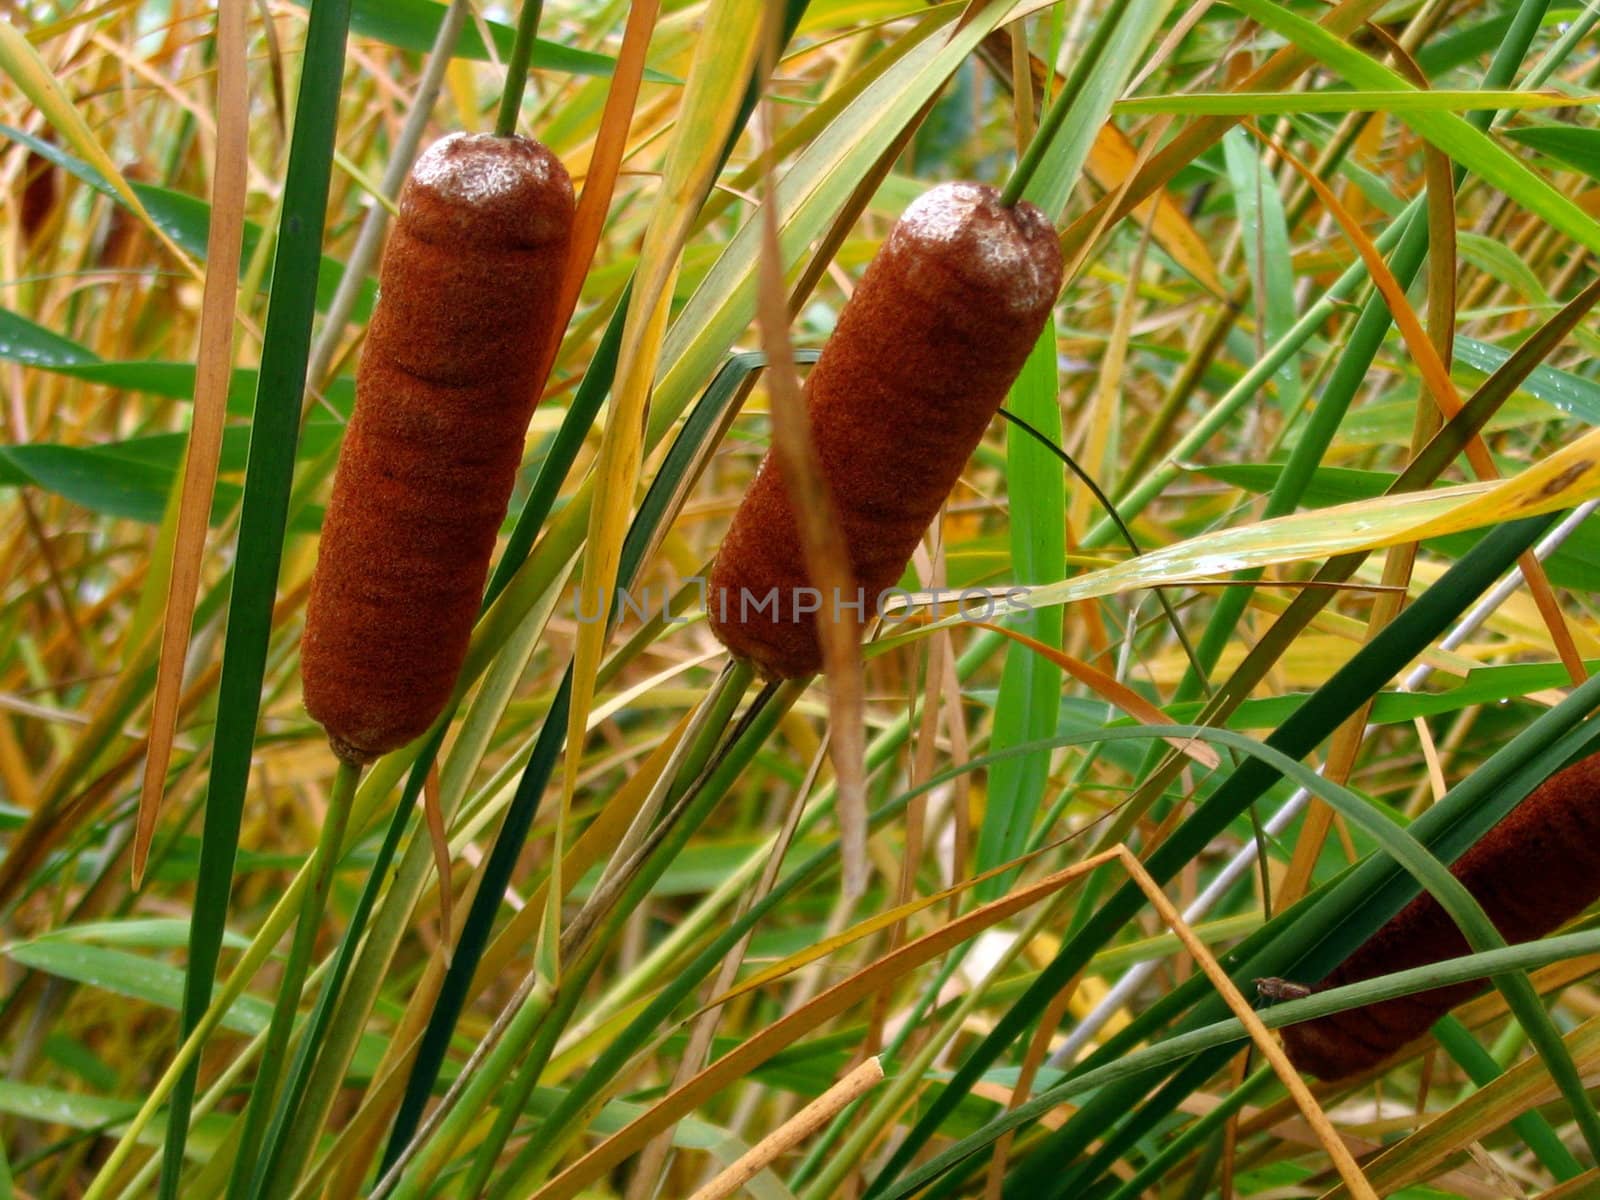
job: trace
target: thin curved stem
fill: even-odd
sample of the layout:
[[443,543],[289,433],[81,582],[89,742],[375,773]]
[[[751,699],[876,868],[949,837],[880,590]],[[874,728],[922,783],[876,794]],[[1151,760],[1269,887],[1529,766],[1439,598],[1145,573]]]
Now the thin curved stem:
[[1055,137],[1082,91],[1092,69],[1109,43],[1127,7],[1125,0],[1115,0],[1102,16],[1089,43],[1078,58],[1062,90],[1043,117],[1031,141],[1002,192],[1001,203],[1007,207],[1014,207],[1021,199]]
[[543,5],[542,0],[525,0],[520,16],[512,51],[507,64],[507,75],[494,129],[497,136],[510,137],[515,133],[517,120],[526,86]]
[[310,884],[304,893],[291,948],[269,1026],[268,1035],[244,1119],[244,1124],[227,1191],[228,1200],[240,1200],[251,1192],[266,1122],[272,1109],[294,1019],[309,970],[310,961],[361,771],[361,765],[341,760],[319,839],[313,854]]

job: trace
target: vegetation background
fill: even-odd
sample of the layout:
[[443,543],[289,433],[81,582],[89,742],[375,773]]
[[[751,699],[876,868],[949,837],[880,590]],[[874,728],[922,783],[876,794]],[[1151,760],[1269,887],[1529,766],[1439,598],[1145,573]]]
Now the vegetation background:
[[[1476,954],[1334,995],[1269,1001],[1253,980],[1315,981],[1422,886],[1450,898],[1447,863],[1552,769],[1596,744],[1600,498],[1598,3],[1047,0],[615,0],[515,10],[414,0],[107,3],[9,3],[0,22],[0,511],[0,913],[4,913],[0,1196],[655,1196],[1584,1196],[1597,1194],[1600,930],[1506,950],[1477,906],[1451,899]],[[560,154],[581,190],[569,325],[546,389],[453,720],[372,768],[329,835],[335,761],[299,703],[300,617],[391,199],[418,146],[451,129],[484,130],[532,54],[517,126]],[[907,577],[913,589],[1031,586],[1030,611],[973,623],[943,610],[882,632],[856,678],[748,689],[699,619],[694,585],[770,438],[768,421],[898,213],[937,180],[1019,185],[1061,227],[1069,278],[1054,320]],[[1497,985],[1379,1073],[1306,1089],[1263,1026],[1494,970]],[[605,625],[575,620],[573,590],[621,583],[675,603]],[[323,911],[313,850],[322,835],[336,856]]]

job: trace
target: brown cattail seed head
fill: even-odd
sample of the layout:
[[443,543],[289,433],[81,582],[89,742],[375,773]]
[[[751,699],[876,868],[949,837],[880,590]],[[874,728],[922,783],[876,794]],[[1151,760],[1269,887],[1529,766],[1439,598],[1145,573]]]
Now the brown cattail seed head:
[[30,245],[39,237],[55,210],[59,195],[58,172],[53,162],[31,148],[26,156],[22,174],[22,190],[20,212],[20,223],[24,241]]
[[[1540,938],[1583,911],[1600,895],[1600,755],[1591,756],[1553,775],[1532,792],[1450,868],[1484,910],[1509,945]],[[1439,1017],[1488,988],[1488,980],[1475,980],[1392,999],[1286,1027],[1282,1034],[1295,1067],[1324,1080],[1338,1080],[1373,1067],[1427,1032]],[[1371,936],[1313,990],[1322,991],[1469,954],[1472,949],[1454,922],[1426,891]]]
[[1038,338],[1061,285],[1062,261],[1055,229],[1039,210],[1026,202],[1007,209],[993,188],[968,182],[939,185],[913,203],[893,229],[853,293],[805,386],[810,429],[821,470],[840,519],[859,596],[821,598],[820,611],[812,613],[798,527],[778,461],[769,451],[732,523],[711,571],[707,602],[712,631],[736,655],[749,660],[767,677],[792,678],[814,673],[822,661],[816,621],[841,615],[842,606],[862,601],[869,616],[882,592],[897,583],[923,533],[932,522]]
[[552,338],[559,282],[570,238],[574,207],[571,181],[558,159],[540,144],[523,138],[452,134],[422,154],[400,196],[399,214],[382,260],[379,295],[358,369],[356,402],[341,452],[309,597],[301,660],[305,703],[342,758],[363,762],[405,744],[426,730],[449,700],[480,604],[488,565],[520,460],[542,359]]

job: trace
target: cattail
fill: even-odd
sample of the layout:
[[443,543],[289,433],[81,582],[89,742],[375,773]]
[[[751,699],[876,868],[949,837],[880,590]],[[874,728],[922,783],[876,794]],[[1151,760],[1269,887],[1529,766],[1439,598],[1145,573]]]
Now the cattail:
[[[1549,777],[1450,868],[1484,910],[1509,945],[1540,938],[1587,908],[1600,894],[1600,757],[1597,753]],[[1368,1069],[1426,1033],[1438,1017],[1489,988],[1488,980],[1474,980],[1376,1003],[1286,1027],[1282,1032],[1291,1058],[1298,1068],[1324,1080],[1337,1080]],[[1313,990],[1322,991],[1469,954],[1471,946],[1432,895],[1424,892],[1367,940]]]
[[20,208],[20,223],[24,241],[31,245],[41,234],[56,208],[58,199],[58,172],[53,161],[31,148],[26,155],[22,175],[22,190]]
[[895,585],[1037,340],[1062,284],[1062,262],[1056,232],[1041,211],[1025,202],[1006,208],[993,188],[967,182],[937,186],[914,203],[897,223],[851,297],[805,386],[811,436],[840,521],[857,595],[821,598],[810,588],[791,499],[775,454],[769,452],[730,526],[711,573],[707,602],[710,625],[722,643],[769,678],[806,676],[821,667],[817,620],[870,616],[884,590]]
[[523,138],[452,134],[422,154],[403,190],[380,272],[380,293],[358,370],[356,404],[343,444],[307,606],[302,662],[305,704],[341,758],[360,763],[403,745],[425,731],[449,701],[479,608],[488,564],[518,468],[543,358],[552,339],[559,280],[570,237],[574,206],[571,182],[559,160],[540,144]]

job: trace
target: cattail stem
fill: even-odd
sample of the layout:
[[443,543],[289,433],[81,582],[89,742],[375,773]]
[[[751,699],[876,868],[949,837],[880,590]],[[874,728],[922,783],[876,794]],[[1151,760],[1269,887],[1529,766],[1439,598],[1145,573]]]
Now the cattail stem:
[[264,1181],[255,1178],[262,1137],[277,1089],[280,1065],[284,1061],[295,1015],[308,971],[317,931],[321,923],[335,867],[362,768],[360,764],[341,759],[319,839],[312,856],[310,885],[302,895],[301,906],[289,956],[279,988],[260,1062],[260,1070],[253,1085],[227,1193],[229,1200],[238,1200],[257,1191]]
[[[750,662],[732,657],[712,685],[700,707],[679,756],[624,835],[582,907],[560,934],[560,958],[567,959],[583,951],[594,929],[608,917],[611,908],[641,870],[649,854],[670,829],[739,736],[770,699],[770,689],[762,692],[729,734],[729,725],[755,674]],[[562,899],[555,888],[550,889],[551,904]]]
[[507,75],[495,126],[497,136],[508,137],[514,134],[528,77],[533,49],[542,12],[543,0],[524,0],[510,57],[507,64]]
[[[1000,203],[1006,207],[1013,207],[1019,202],[1074,104],[1081,94],[1091,72],[1103,54],[1127,9],[1126,0],[1114,0],[1102,17],[1085,49],[1077,58],[1062,91],[1041,120],[1033,138],[1001,194]],[[1058,213],[1050,215],[1056,220]]]

